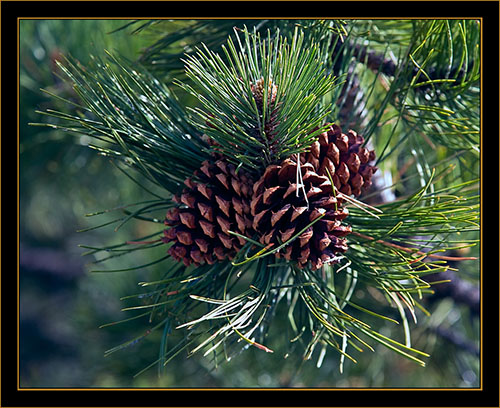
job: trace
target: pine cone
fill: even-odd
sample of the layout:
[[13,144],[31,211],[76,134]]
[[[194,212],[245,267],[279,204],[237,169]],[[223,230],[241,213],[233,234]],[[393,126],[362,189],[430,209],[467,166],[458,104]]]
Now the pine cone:
[[215,163],[207,161],[203,162],[200,170],[195,172],[194,178],[185,179],[186,186],[181,195],[173,198],[180,205],[168,211],[166,215],[165,224],[170,227],[164,231],[164,243],[174,242],[168,252],[176,260],[183,261],[186,266],[192,264],[199,265],[206,262],[210,264],[227,259],[232,259],[236,253],[247,241],[242,238],[232,235],[227,231],[232,231],[247,236],[253,233],[251,229],[250,204],[253,183],[249,175],[242,172],[236,174],[234,165],[218,159]]
[[[317,269],[327,262],[337,262],[336,254],[347,251],[347,245],[344,236],[351,231],[349,226],[341,225],[341,221],[348,215],[347,209],[341,207],[342,199],[336,196],[328,177],[317,174],[314,167],[311,163],[303,163],[300,167],[304,189],[300,188],[297,197],[297,163],[290,159],[286,159],[279,165],[270,165],[259,180],[253,186],[254,197],[250,204],[253,221],[252,227],[260,234],[260,242],[265,245],[272,243],[277,247],[305,229],[297,238],[278,252],[275,256],[296,261],[299,267],[305,267],[310,260],[313,269]],[[322,219],[308,227],[306,226],[323,214]],[[303,197],[305,189],[307,200]]]
[[[251,85],[251,90],[259,110],[262,114],[263,103],[264,91],[264,78],[260,78],[256,83]],[[268,103],[270,106],[274,105],[277,93],[277,86],[271,82],[273,81],[269,79],[268,88]]]
[[344,194],[358,196],[372,185],[371,177],[377,170],[377,168],[369,163],[375,159],[375,154],[373,150],[369,150],[361,145],[364,143],[364,138],[352,130],[350,130],[345,135],[339,126],[331,124],[329,130],[319,135],[318,139],[311,146],[310,150],[300,161],[311,163],[318,174],[326,177],[329,173],[336,188]]
[[[275,139],[277,126],[279,125],[279,121],[277,120],[279,105],[275,103],[278,89],[277,85],[272,82],[272,80],[269,80],[268,87],[268,102],[267,104],[270,109],[269,115],[266,120],[262,129],[268,144],[268,155],[273,158],[278,148],[277,142]],[[260,78],[255,84],[251,84],[251,90],[257,106],[260,115],[263,115],[264,100],[263,102],[264,92],[264,78]],[[261,128],[257,126],[250,131],[252,136],[256,139],[262,139]]]

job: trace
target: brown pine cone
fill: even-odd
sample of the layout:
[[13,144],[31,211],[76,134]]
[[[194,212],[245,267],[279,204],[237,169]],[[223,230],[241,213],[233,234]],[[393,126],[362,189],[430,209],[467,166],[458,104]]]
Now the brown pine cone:
[[[300,235],[276,254],[277,257],[283,257],[288,260],[296,261],[299,267],[305,267],[310,260],[313,269],[318,269],[326,262],[338,262],[337,254],[347,251],[347,244],[344,236],[351,232],[351,227],[340,224],[348,214],[347,209],[341,207],[342,201],[340,197],[336,197],[334,190],[328,177],[317,174],[314,167],[311,163],[300,164],[303,186],[299,188],[297,197],[297,163],[290,159],[286,159],[279,165],[270,165],[265,171],[263,175],[253,186],[254,197],[251,202],[251,213],[254,218],[252,226],[260,235],[260,242],[265,245],[273,243],[275,248],[287,241],[295,235],[304,230]],[[308,227],[306,226],[323,214],[322,219]],[[304,196],[304,190],[307,198],[307,202]]]
[[186,187],[181,195],[173,198],[179,205],[166,213],[165,225],[171,227],[164,231],[163,241],[167,243],[174,242],[167,252],[176,260],[183,261],[186,266],[192,264],[199,265],[205,263],[211,264],[227,259],[232,259],[238,250],[246,243],[245,239],[232,235],[227,231],[232,231],[247,236],[253,234],[249,205],[252,194],[252,187],[253,183],[249,175],[243,172],[236,174],[234,165],[223,160],[218,160],[214,162],[204,161],[199,171],[196,171],[194,177],[185,180]]
[[345,135],[339,126],[331,124],[329,130],[320,134],[318,138],[311,146],[310,151],[301,158],[301,162],[308,162],[312,164],[319,175],[327,176],[329,172],[335,186],[339,190],[344,194],[358,196],[372,185],[371,177],[378,169],[370,163],[375,159],[375,154],[373,150],[369,150],[361,145],[364,143],[364,138],[352,130],[350,130]]

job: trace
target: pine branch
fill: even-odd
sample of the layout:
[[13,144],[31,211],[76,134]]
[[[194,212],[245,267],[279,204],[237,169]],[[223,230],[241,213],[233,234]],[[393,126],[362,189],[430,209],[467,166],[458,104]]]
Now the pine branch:
[[[351,198],[332,187],[334,204],[342,202],[350,209],[347,220],[353,231],[348,237],[349,250],[325,262],[320,270],[274,256],[300,238],[303,233],[325,215],[310,219],[276,244],[263,245],[257,233],[248,237],[230,230],[228,241],[236,237],[246,241],[233,260],[191,267],[175,261],[169,253],[140,265],[113,270],[117,272],[140,269],[161,263],[160,277],[140,284],[145,292],[123,297],[125,311],[140,312],[130,319],[147,318],[147,330],[106,352],[110,354],[139,342],[153,331],[163,331],[157,364],[164,365],[182,351],[199,352],[225,360],[246,347],[255,347],[267,353],[273,350],[265,338],[280,305],[287,310],[293,339],[304,347],[304,359],[310,359],[321,346],[317,366],[321,365],[327,345],[338,352],[341,372],[347,359],[356,362],[350,351],[374,350],[373,344],[380,344],[423,366],[426,353],[412,348],[409,318],[416,320],[417,298],[432,292],[430,275],[447,271],[455,258],[441,252],[471,246],[478,241],[460,237],[477,232],[479,225],[477,181],[462,172],[458,175],[435,147],[443,145],[445,159],[463,160],[463,166],[471,157],[449,151],[477,151],[477,117],[470,109],[476,101],[477,64],[468,65],[476,39],[473,23],[421,22],[380,22],[381,26],[395,28],[396,45],[386,38],[371,39],[366,47],[378,46],[372,51],[359,46],[362,36],[354,29],[355,23],[312,21],[305,31],[293,26],[293,35],[272,31],[264,39],[257,30],[239,30],[216,52],[208,42],[184,57],[186,80],[174,82],[200,103],[187,109],[173,93],[145,70],[114,57],[99,58],[87,69],[70,60],[63,68],[81,99],[75,110],[68,112],[45,112],[66,123],[55,127],[93,137],[97,151],[125,162],[171,194],[180,192],[185,179],[197,175],[203,160],[223,157],[235,165],[234,174],[243,168],[259,178],[270,164],[304,153],[326,127],[327,117],[356,108],[340,118],[348,122],[365,118],[364,139],[376,148],[380,166],[398,166],[397,153],[405,149],[416,165],[396,186],[405,186],[396,201],[370,205]],[[189,193],[174,202],[160,192],[153,201],[140,201],[134,209],[119,207],[120,217],[106,223],[120,226],[134,219],[159,223],[163,222],[153,212],[171,207],[196,209],[196,198],[187,201]],[[106,250],[111,258],[157,247],[167,241],[159,232],[105,248],[89,247],[89,255]],[[177,58],[180,50],[172,45],[185,38],[193,27],[213,28],[213,23],[190,24],[177,34],[171,33],[143,56],[165,53],[168,64]],[[354,291],[363,288],[375,289],[400,314],[397,319],[353,298]],[[401,324],[405,342],[399,342],[376,331],[371,321]],[[399,55],[392,78],[386,77],[391,66],[378,58],[391,52]],[[166,347],[171,328],[185,331],[185,337],[173,347]],[[445,81],[431,77],[433,67],[446,67]],[[183,222],[179,216],[180,231],[199,228],[195,222]],[[218,197],[217,203],[231,209],[232,197]],[[333,73],[345,77],[345,87],[338,87]],[[446,97],[463,91],[463,99],[457,102]],[[164,235],[175,232],[174,224],[167,225]],[[438,46],[447,50],[440,55],[434,51]],[[301,174],[297,164],[297,193]],[[428,85],[434,94],[421,92]],[[154,25],[148,23],[138,31]],[[191,34],[195,39],[202,31]]]
[[122,29],[135,27],[131,34],[140,34],[150,37],[157,38],[155,42],[143,52],[138,61],[147,67],[149,71],[161,76],[168,83],[174,79],[186,81],[184,66],[180,60],[187,55],[193,55],[198,44],[203,43],[211,50],[220,54],[224,58],[222,47],[229,37],[236,42],[235,28],[240,30],[249,27],[264,36],[269,30],[274,39],[278,31],[285,37],[291,38],[296,27],[300,27],[309,39],[323,39],[333,35],[345,35],[344,20],[301,20],[262,19],[258,20],[198,20],[184,21],[180,24],[170,20],[153,20],[145,23],[141,20],[133,22],[122,27]]
[[67,60],[65,65],[60,65],[81,100],[80,106],[70,114],[63,112],[48,111],[40,113],[54,117],[59,120],[59,124],[45,125],[92,137],[97,143],[91,146],[103,155],[118,159],[133,167],[154,183],[173,193],[178,191],[183,180],[194,172],[208,156],[202,151],[207,147],[198,131],[187,122],[188,114],[179,103],[175,95],[139,66],[133,67],[123,60],[108,54],[107,59],[95,58],[93,64],[86,68],[82,67],[75,61]]
[[[385,58],[377,68],[378,72],[390,66],[393,78],[390,83],[391,103],[399,113],[400,122],[410,129],[419,129],[436,144],[455,150],[469,149],[476,152],[479,141],[479,86],[478,43],[479,27],[476,21],[421,20],[413,22],[413,35],[406,50],[395,65],[387,64]],[[373,60],[376,54],[365,51],[363,46],[358,52],[356,46],[354,53],[372,69],[377,66]],[[393,73],[391,69],[398,67]]]
[[[269,34],[267,40],[261,42],[259,33],[251,34],[245,30],[243,40],[238,39],[239,52],[231,39],[223,49],[228,63],[206,47],[198,50],[196,56],[188,56],[186,60],[186,71],[189,78],[200,91],[185,83],[179,84],[200,101],[202,106],[192,110],[197,120],[193,123],[215,142],[218,152],[226,156],[236,164],[243,164],[249,171],[262,170],[269,164],[276,162],[304,150],[324,128],[320,126],[328,112],[327,107],[317,107],[321,97],[332,90],[335,85],[334,79],[326,74],[320,63],[319,47],[314,44],[304,48],[304,35],[296,30],[290,44],[283,36],[274,41]],[[261,96],[256,96],[256,86],[262,86]]]

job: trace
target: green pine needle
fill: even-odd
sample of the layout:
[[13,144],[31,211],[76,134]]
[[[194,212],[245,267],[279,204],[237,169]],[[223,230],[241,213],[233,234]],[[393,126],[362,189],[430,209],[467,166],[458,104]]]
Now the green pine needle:
[[[277,33],[274,40],[269,32],[267,40],[261,40],[259,33],[243,30],[243,40],[237,35],[238,47],[230,38],[223,48],[225,59],[204,46],[198,48],[196,54],[186,56],[186,73],[192,84],[177,83],[201,102],[201,106],[193,109],[194,124],[216,143],[216,150],[239,165],[243,156],[248,160],[242,164],[250,171],[262,170],[268,165],[305,150],[323,129],[325,118],[330,110],[320,106],[321,98],[337,86],[334,76],[326,74],[322,65],[319,45],[309,44],[305,48],[303,32],[296,30],[290,41]],[[263,79],[263,109],[260,113],[251,89]],[[275,101],[271,103],[270,87],[276,87]],[[266,125],[272,125],[273,129],[266,132]]]

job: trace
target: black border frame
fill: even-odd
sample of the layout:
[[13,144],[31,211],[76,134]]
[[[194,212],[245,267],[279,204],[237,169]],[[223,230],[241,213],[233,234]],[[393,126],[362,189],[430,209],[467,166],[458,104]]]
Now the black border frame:
[[[488,230],[499,226],[490,219],[497,214],[498,196],[491,192],[498,185],[492,178],[496,173],[488,168],[499,163],[500,153],[498,147],[499,123],[499,26],[499,5],[498,1],[382,2],[359,1],[343,2],[332,1],[226,2],[213,2],[121,1],[118,8],[116,1],[65,2],[1,1],[1,103],[2,158],[1,163],[4,198],[2,209],[3,220],[2,241],[3,252],[1,282],[1,321],[3,335],[1,339],[1,386],[0,407],[26,406],[231,406],[233,401],[246,401],[249,407],[273,404],[279,406],[405,406],[404,401],[411,401],[411,406],[499,406],[499,302],[499,275],[496,261],[498,248],[495,234],[489,234]],[[18,93],[17,84],[13,79],[18,76],[16,37],[18,18],[136,18],[161,17],[212,18],[307,18],[378,17],[401,18],[405,17],[420,18],[482,18],[483,26],[482,153],[482,229],[484,239],[481,243],[483,276],[483,330],[482,389],[417,389],[373,389],[367,390],[345,389],[286,389],[266,390],[244,389],[182,389],[178,390],[106,389],[29,390],[17,388],[17,350],[15,306],[17,294],[9,288],[15,287],[17,257],[13,257],[19,240],[11,237],[17,228],[13,213],[18,210],[19,195],[16,202],[9,179],[18,158],[12,152],[17,150],[15,134],[18,105],[13,102]]]

